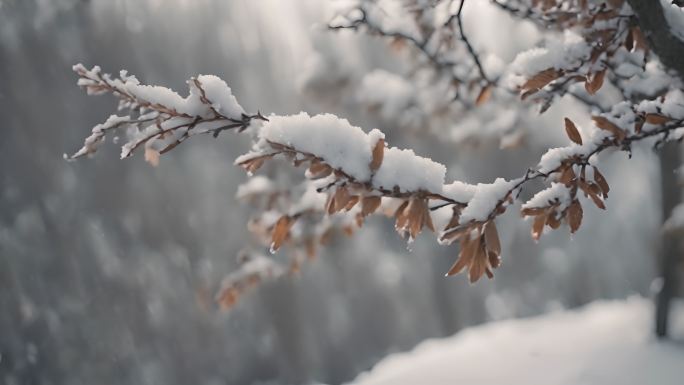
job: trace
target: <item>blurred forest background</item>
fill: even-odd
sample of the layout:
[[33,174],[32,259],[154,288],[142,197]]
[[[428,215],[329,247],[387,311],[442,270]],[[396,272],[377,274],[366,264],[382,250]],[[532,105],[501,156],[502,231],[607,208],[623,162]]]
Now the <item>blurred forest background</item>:
[[[495,279],[469,285],[465,276],[443,278],[456,255],[455,247],[442,247],[421,238],[408,249],[387,221],[377,218],[352,239],[336,238],[315,262],[305,264],[297,276],[273,281],[246,295],[230,313],[218,312],[211,298],[222,277],[234,270],[239,251],[250,241],[245,225],[250,210],[233,198],[238,185],[246,179],[243,171],[232,164],[234,158],[247,150],[248,140],[232,134],[198,138],[163,158],[159,167],[132,167],[140,158],[118,161],[118,149],[108,146],[94,159],[68,163],[61,154],[75,151],[92,126],[108,115],[114,102],[110,97],[88,98],[75,84],[72,64],[99,65],[111,73],[125,68],[144,82],[162,84],[186,94],[185,80],[200,73],[223,77],[247,110],[280,113],[328,111],[348,118],[356,126],[384,129],[393,145],[407,146],[448,166],[453,177],[473,183],[518,175],[544,152],[544,147],[565,144],[560,122],[569,112],[582,110],[567,100],[553,106],[527,133],[518,147],[500,151],[498,143],[457,144],[424,132],[398,130],[359,103],[354,91],[362,75],[376,68],[401,69],[401,63],[383,41],[360,34],[329,32],[313,25],[329,18],[329,2],[317,0],[284,1],[274,0],[0,0],[0,377],[3,384],[49,384],[174,385],[339,383],[350,380],[390,352],[408,350],[423,339],[450,335],[464,327],[498,319],[527,316],[578,305],[600,298],[622,298],[634,293],[647,295],[655,273],[655,248],[659,234],[659,174],[656,157],[649,151],[636,151],[628,169],[617,167],[625,154],[613,154],[604,167],[613,188],[606,213],[587,207],[585,226],[572,238],[562,231],[547,235],[537,245],[529,238],[529,225],[512,214],[502,217],[504,259]],[[466,12],[474,45],[498,52],[505,62],[536,42],[535,29],[479,2]],[[323,67],[328,77],[309,78],[312,66]],[[504,40],[497,32],[503,29],[511,32]]]

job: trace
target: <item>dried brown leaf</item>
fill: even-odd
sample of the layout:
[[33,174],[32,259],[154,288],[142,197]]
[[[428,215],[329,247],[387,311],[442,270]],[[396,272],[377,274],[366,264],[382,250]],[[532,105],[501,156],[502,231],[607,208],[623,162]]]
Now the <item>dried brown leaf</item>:
[[632,28],[632,33],[634,37],[635,45],[635,49],[639,49],[647,53],[649,50],[649,45],[643,33],[639,27],[636,27]]
[[605,178],[599,171],[596,167],[593,167],[594,175],[594,181],[598,184],[601,189],[602,194],[604,198],[608,198],[608,193],[610,190],[609,184],[607,182]]
[[559,179],[559,182],[563,183],[564,185],[569,187],[576,178],[576,175],[573,169],[572,165],[568,165],[563,171]]
[[658,114],[654,113],[650,113],[645,115],[645,122],[655,125],[661,125],[666,123],[672,120],[671,118]]
[[475,102],[476,106],[480,106],[487,102],[490,98],[492,93],[492,86],[489,84],[482,88],[477,97]]
[[271,158],[274,154],[268,154],[266,155],[262,155],[242,161],[239,165],[244,168],[248,173],[253,173],[259,169],[267,159]]
[[424,213],[427,209],[426,199],[412,199],[409,204],[407,211],[408,222],[407,224],[411,237],[415,239],[420,232],[423,226]]
[[349,211],[350,210],[359,202],[360,198],[360,197],[356,195],[352,195],[344,208],[345,211]]
[[469,259],[468,261],[465,257],[464,259],[463,253],[459,253],[459,255],[457,259],[446,274],[447,276],[451,276],[460,273],[469,263]]
[[560,77],[562,73],[554,68],[549,68],[536,74],[529,79],[523,84],[521,88],[523,91],[538,90]]
[[543,230],[546,220],[547,215],[544,213],[541,214],[536,216],[533,223],[531,233],[533,239],[535,240],[539,240],[543,231]]
[[312,161],[308,171],[311,178],[316,179],[326,177],[332,173],[332,168],[328,165],[316,159]]
[[606,118],[602,116],[593,116],[592,119],[595,123],[598,128],[611,132],[618,140],[623,140],[626,136],[624,131],[619,127]]
[[557,229],[560,227],[561,223],[559,219],[557,217],[556,212],[555,210],[551,210],[548,214],[546,218],[546,225],[548,225],[553,229]]
[[497,255],[501,255],[501,247],[498,233],[497,228],[495,222],[492,220],[486,223],[484,227],[484,231],[485,243],[488,250],[493,252]]
[[272,237],[271,250],[275,251],[279,249],[284,241],[286,240],[289,233],[291,227],[294,222],[289,216],[282,216],[276,223],[273,230]]
[[469,280],[471,284],[479,280],[485,272],[487,260],[486,252],[483,245],[479,244],[477,248],[472,262],[470,266],[469,275]]
[[405,213],[407,207],[410,201],[406,200],[399,206],[394,215],[396,219],[395,226],[396,229],[403,229],[405,226],[408,219],[408,217]]
[[348,190],[345,186],[341,186],[336,189],[334,196],[335,205],[334,205],[333,212],[338,212],[344,209],[350,200],[351,196]]
[[377,171],[380,167],[382,163],[384,155],[384,148],[385,142],[383,139],[379,139],[376,143],[372,151],[372,158],[371,162],[369,166],[372,172]]
[[607,209],[603,201],[599,196],[596,192],[595,194],[593,191],[588,194],[588,195],[592,200],[597,207],[603,210]]
[[489,250],[488,255],[489,265],[493,268],[497,268],[500,266],[501,262],[501,257],[497,254]]
[[465,226],[463,227],[458,227],[454,229],[444,232],[441,237],[442,240],[447,240],[451,242],[459,238],[468,233],[469,233],[470,229],[469,227]]
[[546,208],[541,208],[537,207],[535,208],[523,208],[521,211],[522,216],[536,216],[541,215],[546,213]]
[[362,208],[361,214],[365,217],[375,212],[381,203],[381,197],[377,196],[364,196],[361,202]]
[[581,205],[578,200],[574,200],[570,205],[567,210],[567,221],[571,229],[571,233],[575,233],[579,228],[581,224],[583,215],[583,210]]
[[604,82],[604,78],[606,73],[605,69],[594,74],[590,79],[590,80],[585,82],[585,89],[590,95],[594,95],[602,86]]
[[577,144],[582,145],[582,139],[580,134],[575,124],[570,119],[566,118],[564,120],[566,133],[570,140]]

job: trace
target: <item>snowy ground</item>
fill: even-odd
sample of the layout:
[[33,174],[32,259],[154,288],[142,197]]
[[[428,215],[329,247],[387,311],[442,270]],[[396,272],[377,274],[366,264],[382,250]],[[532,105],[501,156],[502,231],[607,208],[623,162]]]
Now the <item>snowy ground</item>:
[[411,352],[393,355],[383,360],[370,371],[359,376],[354,385],[451,384],[482,385],[486,384],[563,385],[615,384],[626,385],[645,385],[650,384],[667,385],[684,384],[684,304],[678,304],[673,314],[672,325],[674,341],[658,342],[652,337],[652,321],[653,309],[650,301],[640,298],[631,298],[627,300],[596,302],[578,310],[560,312],[529,319],[497,322],[469,329],[445,339],[424,342]]

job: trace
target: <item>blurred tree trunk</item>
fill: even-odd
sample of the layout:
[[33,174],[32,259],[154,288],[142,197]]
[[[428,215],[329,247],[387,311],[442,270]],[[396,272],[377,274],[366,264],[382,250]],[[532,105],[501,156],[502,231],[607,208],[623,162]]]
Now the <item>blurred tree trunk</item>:
[[[654,1],[650,0],[627,0],[637,16],[639,26],[644,33],[651,47],[666,66],[675,71],[680,77],[684,79],[684,48],[684,43],[674,34],[667,21],[662,7],[653,5]],[[677,282],[679,274],[677,270],[680,257],[680,242],[676,234],[662,234],[662,244],[659,255],[659,266],[660,274],[663,280],[663,286],[657,295],[656,304],[656,333],[658,337],[665,337],[667,333],[670,302],[677,291]],[[663,221],[670,217],[673,208],[681,201],[681,189],[673,172],[681,164],[679,143],[665,143],[660,155],[662,196],[663,202]],[[682,2],[676,2],[677,6]]]
[[[668,232],[662,234],[662,243],[659,258],[659,269],[663,282],[661,289],[657,294],[656,303],[656,335],[660,338],[667,336],[669,311],[671,299],[677,293],[679,272],[678,265],[681,255],[679,236],[673,232]],[[674,172],[681,164],[679,143],[675,142],[666,143],[660,154],[663,220],[669,218],[673,209],[681,200],[681,187]]]

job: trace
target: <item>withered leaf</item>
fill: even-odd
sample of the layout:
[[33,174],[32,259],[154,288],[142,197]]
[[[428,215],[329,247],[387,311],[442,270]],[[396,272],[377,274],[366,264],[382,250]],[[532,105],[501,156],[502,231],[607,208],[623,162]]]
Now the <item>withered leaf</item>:
[[598,72],[593,75],[590,80],[585,82],[585,89],[590,95],[594,95],[602,87],[604,79],[606,73],[605,69]]
[[477,97],[475,102],[476,106],[480,106],[487,102],[490,98],[492,93],[492,86],[489,84],[482,88]]
[[461,238],[460,244],[462,257],[463,256],[469,261],[468,264],[472,261],[476,253],[476,251],[480,244],[480,237],[471,238],[469,235],[465,237]]
[[371,162],[369,166],[372,172],[377,171],[380,167],[382,163],[384,155],[384,147],[385,143],[384,139],[379,139],[376,143],[372,151],[372,158]]
[[639,49],[645,52],[649,52],[649,45],[643,33],[639,27],[633,27],[632,29],[632,33],[634,38],[635,46],[636,49]]
[[570,140],[577,144],[582,145],[582,139],[580,134],[575,124],[570,119],[566,118],[564,120],[566,133]]
[[470,228],[466,226],[462,227],[459,227],[449,231],[444,232],[441,237],[442,240],[445,240],[452,241],[461,237],[466,234],[470,231]]
[[242,167],[249,173],[253,173],[259,169],[262,166],[266,159],[271,158],[274,154],[263,155],[257,156],[253,158],[248,159],[238,164]]
[[461,239],[460,246],[460,251],[457,259],[446,274],[448,276],[454,275],[460,272],[470,264],[473,256],[473,247],[476,243],[467,236]]
[[338,212],[344,209],[350,200],[351,196],[348,190],[345,186],[341,186],[336,189],[334,196],[335,205],[334,205],[333,212]]
[[589,196],[597,207],[603,210],[607,209],[606,208],[604,203],[602,199],[596,193],[592,192],[591,192],[588,194]]
[[489,265],[493,268],[497,268],[499,267],[501,263],[501,259],[499,255],[489,250],[488,255],[489,261]]
[[407,211],[407,215],[408,225],[411,237],[415,239],[420,232],[423,226],[424,213],[427,209],[426,199],[412,199],[409,204]]
[[645,121],[650,124],[657,125],[661,125],[666,123],[670,121],[671,119],[669,117],[654,113],[650,113],[645,115]]
[[641,118],[637,117],[637,118],[635,122],[635,126],[634,130],[637,134],[641,133],[644,123],[645,125],[645,120]]
[[536,74],[526,81],[521,87],[523,91],[534,90],[538,90],[542,88],[554,80],[555,80],[561,76],[561,72],[553,68],[549,68]]
[[360,198],[358,195],[352,195],[344,208],[345,211],[349,211],[350,210],[359,202]]
[[593,116],[592,119],[595,123],[598,128],[611,132],[617,139],[622,140],[625,138],[625,134],[623,130],[606,118],[602,116]]
[[546,215],[547,214],[543,213],[541,214],[536,216],[533,223],[531,233],[533,239],[535,240],[539,240],[543,231],[544,226],[546,221]]
[[553,229],[557,229],[560,227],[561,223],[559,219],[557,218],[555,210],[551,210],[548,214],[546,218],[546,224],[550,226]]
[[312,161],[308,171],[311,177],[312,178],[317,179],[321,178],[326,177],[332,173],[332,168],[328,165],[316,159]]
[[574,180],[576,179],[576,175],[573,169],[572,165],[568,165],[563,171],[560,178],[559,179],[560,182],[569,187]]
[[497,255],[501,255],[501,248],[498,233],[495,222],[492,220],[486,223],[484,227],[484,231],[485,243],[488,250],[493,252]]
[[288,234],[291,227],[294,222],[289,216],[285,215],[280,218],[276,223],[273,230],[272,237],[271,250],[274,251],[278,250],[281,246],[283,242],[287,239]]
[[602,194],[604,198],[608,198],[608,193],[610,190],[609,184],[607,182],[605,178],[596,167],[593,167],[594,175],[594,179],[601,189]]
[[523,208],[521,211],[522,216],[536,216],[540,215],[545,214],[546,210],[546,208],[534,207],[536,208]]
[[454,264],[453,264],[449,270],[446,275],[451,276],[459,273],[468,265],[469,261],[465,258],[464,257],[462,252],[460,252],[458,257]]
[[628,32],[628,33],[625,40],[625,47],[627,50],[628,51],[632,51],[632,50],[634,47],[634,38],[633,31],[631,28]]
[[375,212],[381,203],[381,197],[377,196],[364,196],[361,202],[362,208],[361,214],[365,217]]
[[328,197],[326,204],[326,211],[328,215],[331,215],[335,213],[336,204],[335,199],[335,194],[330,194]]
[[407,216],[405,212],[409,202],[410,201],[406,200],[399,206],[395,213],[396,222],[395,223],[395,227],[397,230],[404,229],[408,219],[408,214]]
[[483,245],[478,245],[472,262],[470,266],[469,275],[469,279],[470,283],[473,283],[480,279],[485,272],[486,266],[487,257]]
[[567,220],[571,230],[571,233],[575,233],[579,228],[581,224],[583,215],[583,210],[581,205],[578,200],[574,200],[570,205],[567,210]]

